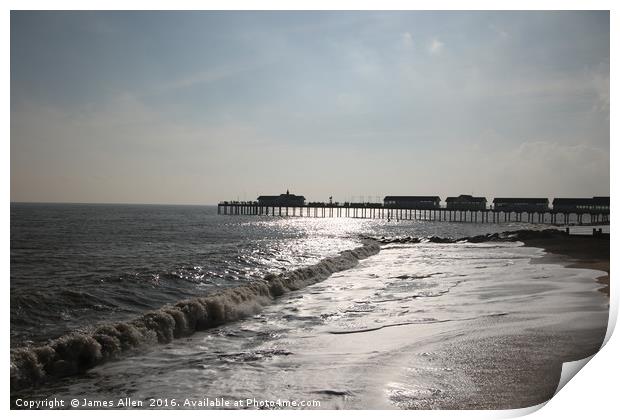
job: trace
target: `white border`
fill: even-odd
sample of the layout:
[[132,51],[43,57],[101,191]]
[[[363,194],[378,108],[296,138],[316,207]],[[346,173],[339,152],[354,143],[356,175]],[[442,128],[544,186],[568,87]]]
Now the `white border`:
[[[597,0],[590,1],[558,0],[534,1],[530,0],[512,1],[500,1],[480,0],[467,2],[455,0],[433,1],[413,1],[397,0],[371,1],[367,0],[349,1],[273,1],[201,1],[179,0],[168,2],[157,0],[147,2],[130,0],[89,1],[88,3],[76,1],[20,1],[10,0],[4,2],[5,12],[2,16],[2,56],[6,59],[3,68],[3,124],[4,140],[2,145],[5,164],[1,167],[5,175],[1,191],[10,203],[10,70],[9,64],[10,36],[10,10],[56,9],[60,10],[105,9],[126,10],[141,9],[145,6],[156,10],[197,9],[224,10],[348,10],[585,10],[611,10],[611,52],[618,41],[618,23],[616,2]],[[615,356],[620,348],[617,337],[611,336],[602,351],[595,355],[583,370],[540,410],[536,411],[537,407],[521,410],[493,411],[391,411],[379,414],[403,418],[501,418],[519,416],[534,411],[530,418],[535,419],[560,418],[564,419],[609,418],[616,410],[614,386],[618,381],[618,361]],[[4,240],[2,247],[4,258],[2,262],[5,285],[4,349],[5,361],[2,365],[2,372],[5,410],[9,410],[9,374],[8,370],[9,350],[8,340],[10,299],[9,294],[9,262],[10,248],[9,239],[10,217],[9,206],[5,204],[2,211],[5,221],[3,225]],[[183,417],[202,418],[215,415],[219,418],[236,418],[259,415],[265,417],[315,416],[317,412],[295,412],[291,411],[273,412],[184,412]],[[33,412],[11,411],[8,416],[17,418],[47,416],[52,418],[85,416],[83,411],[37,413]],[[351,411],[334,412],[321,411],[320,416],[359,418],[378,414],[376,410],[371,412]],[[168,417],[170,413],[161,411],[141,411],[136,413],[114,412],[115,415]],[[612,286],[610,317],[614,325],[618,312],[618,290]],[[612,209],[618,208],[614,179],[619,179],[615,165],[611,165],[611,183]],[[617,113],[612,105],[611,110],[611,139],[615,138],[616,131],[614,122]],[[89,416],[103,418],[112,415],[109,411],[88,412]],[[617,54],[611,53],[611,74],[616,74],[613,69],[617,69]],[[617,247],[612,240],[611,264],[619,255]],[[617,154],[617,147],[610,141],[611,160]],[[618,96],[616,86],[612,81],[611,88],[612,99]]]

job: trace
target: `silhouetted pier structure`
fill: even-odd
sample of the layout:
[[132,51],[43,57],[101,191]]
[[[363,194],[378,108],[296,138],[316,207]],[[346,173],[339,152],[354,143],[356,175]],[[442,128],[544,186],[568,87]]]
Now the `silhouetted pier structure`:
[[302,196],[291,195],[288,192],[279,196],[262,196],[256,201],[225,201],[218,204],[218,215],[241,215],[320,218],[349,218],[462,222],[481,223],[520,222],[563,225],[573,223],[580,224],[609,224],[609,197],[595,197],[588,199],[554,199],[554,208],[550,208],[548,198],[494,198],[492,206],[486,208],[486,198],[463,195],[448,198],[446,207],[441,207],[439,196],[386,196],[383,203],[325,202],[305,202]]

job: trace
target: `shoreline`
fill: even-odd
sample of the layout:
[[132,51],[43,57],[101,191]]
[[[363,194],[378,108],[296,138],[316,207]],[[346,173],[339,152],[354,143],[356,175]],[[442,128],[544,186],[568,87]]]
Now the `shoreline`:
[[598,290],[609,298],[610,295],[610,241],[609,236],[597,237],[592,236],[565,235],[557,237],[521,239],[525,246],[540,248],[544,250],[547,254],[537,261],[541,263],[554,262],[558,262],[569,268],[578,268],[598,270],[606,272],[607,274],[596,278],[596,282],[602,285]]
[[[248,317],[239,321],[243,325],[219,326],[223,335],[205,331],[154,349],[157,353],[118,360],[98,372],[103,375],[93,382],[87,375],[68,384],[59,382],[33,392],[42,392],[66,400],[77,394],[81,397],[104,396],[120,387],[138,399],[144,399],[156,389],[167,390],[168,383],[179,383],[185,392],[197,385],[201,392],[230,393],[240,385],[265,387],[264,379],[254,385],[252,373],[258,365],[272,380],[272,386],[289,396],[318,392],[327,408],[380,409],[384,408],[421,409],[509,409],[529,407],[549,400],[554,395],[564,362],[581,359],[597,352],[605,334],[607,308],[591,283],[594,274],[566,268],[574,266],[599,269],[585,264],[605,263],[605,242],[590,243],[600,238],[571,238],[561,232],[516,233],[505,256],[505,247],[447,247],[448,255],[437,254],[436,246],[420,247],[411,259],[403,260],[402,255],[417,247],[386,249],[372,256],[379,261],[359,264],[306,289],[293,290],[283,299],[265,307],[260,318]],[[426,281],[438,291],[410,299],[410,292],[401,286]],[[204,368],[207,357],[214,373],[221,365],[238,367],[229,370],[228,378],[214,380]],[[444,299],[444,284],[431,285],[437,274],[457,278]],[[258,339],[248,346],[245,337],[237,338],[240,327],[246,333],[254,330],[254,337],[272,337],[267,340]],[[447,273],[439,273],[430,256],[451,257],[443,261]],[[180,359],[193,370],[178,369],[168,361]],[[384,311],[364,310],[370,301],[377,301]],[[31,397],[31,390],[15,391],[10,398]],[[505,262],[497,263],[493,256],[511,260],[516,265],[509,271]],[[157,374],[151,376],[152,360],[161,360]],[[333,367],[340,374],[325,376],[325,364]],[[477,258],[481,252],[489,259],[483,268]],[[129,374],[125,384],[119,384],[118,374]],[[463,273],[472,276],[467,282],[458,281]],[[200,394],[183,394],[179,396],[197,398]],[[378,325],[382,328],[360,329],[364,326]],[[535,267],[542,262],[556,267]],[[399,325],[393,316],[405,317]],[[438,306],[432,299],[440,297],[442,304]],[[147,388],[138,386],[146,377]],[[394,284],[392,289],[381,289],[386,284]],[[284,365],[287,376],[279,376]],[[548,253],[539,258],[541,248]],[[321,322],[309,324],[313,317]]]

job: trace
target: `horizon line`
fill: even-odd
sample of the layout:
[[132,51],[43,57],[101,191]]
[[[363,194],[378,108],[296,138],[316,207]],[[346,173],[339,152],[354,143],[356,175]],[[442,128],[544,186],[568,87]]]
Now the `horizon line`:
[[88,205],[150,205],[173,206],[217,206],[217,204],[199,204],[177,203],[148,203],[126,202],[84,202],[62,201],[15,201],[11,200],[9,204],[65,204]]

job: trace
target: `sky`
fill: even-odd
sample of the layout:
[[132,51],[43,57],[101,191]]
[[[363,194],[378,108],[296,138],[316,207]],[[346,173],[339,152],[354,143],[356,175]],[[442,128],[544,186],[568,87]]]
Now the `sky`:
[[610,194],[610,28],[608,12],[420,12],[117,12],[11,11],[11,201],[121,203],[214,204],[223,200],[252,200],[262,194],[297,193],[313,201],[381,200],[384,195],[438,195],[442,198],[462,194],[496,197],[587,197]]

